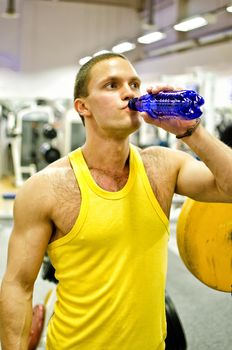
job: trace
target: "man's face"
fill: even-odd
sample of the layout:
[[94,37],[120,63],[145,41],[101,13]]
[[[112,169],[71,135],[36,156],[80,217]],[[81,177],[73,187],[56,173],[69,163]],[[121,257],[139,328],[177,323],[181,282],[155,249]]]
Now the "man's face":
[[122,132],[129,134],[137,129],[141,123],[141,118],[138,112],[130,110],[128,107],[128,102],[131,98],[140,96],[140,80],[132,65],[126,60],[116,57],[99,62],[91,70],[88,88],[89,95],[86,99],[86,103],[91,117],[94,121],[98,129],[107,132],[107,133],[112,132],[115,134]]

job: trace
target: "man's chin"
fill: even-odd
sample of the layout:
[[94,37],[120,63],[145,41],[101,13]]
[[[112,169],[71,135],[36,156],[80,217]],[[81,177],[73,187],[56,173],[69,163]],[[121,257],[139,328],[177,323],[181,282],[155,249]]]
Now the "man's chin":
[[111,126],[109,129],[107,127],[106,130],[108,129],[108,130],[107,134],[110,130],[111,135],[118,136],[121,138],[125,138],[127,137],[138,130],[140,127],[142,123],[142,117],[138,116],[140,117],[135,118],[125,119],[120,123],[117,121],[113,128],[111,124]]
[[133,129],[134,127],[134,131],[135,131],[140,128],[140,127],[142,123],[143,119],[140,115],[139,117],[132,119],[131,120],[131,124]]

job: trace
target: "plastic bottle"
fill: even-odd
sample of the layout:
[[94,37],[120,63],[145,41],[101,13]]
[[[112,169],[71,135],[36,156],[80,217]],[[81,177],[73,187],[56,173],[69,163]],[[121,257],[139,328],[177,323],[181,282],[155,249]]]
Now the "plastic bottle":
[[200,108],[204,103],[204,98],[192,90],[181,90],[179,91],[163,91],[156,94],[148,94],[129,100],[128,106],[130,109],[142,112],[147,112],[152,118],[179,119],[189,120],[198,118],[203,114]]

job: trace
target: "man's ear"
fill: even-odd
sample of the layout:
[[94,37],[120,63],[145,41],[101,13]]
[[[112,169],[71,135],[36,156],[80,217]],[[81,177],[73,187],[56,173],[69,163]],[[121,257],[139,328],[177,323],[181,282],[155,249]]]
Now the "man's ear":
[[84,117],[88,117],[90,114],[87,104],[85,100],[86,99],[81,98],[77,98],[76,100],[75,98],[74,105],[75,109],[78,113]]

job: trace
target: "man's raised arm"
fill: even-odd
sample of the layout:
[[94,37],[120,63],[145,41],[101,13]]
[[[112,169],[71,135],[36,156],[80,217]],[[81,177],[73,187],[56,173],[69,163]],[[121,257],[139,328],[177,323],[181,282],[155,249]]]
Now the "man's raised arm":
[[[189,136],[181,138],[202,161],[197,160],[183,152],[178,151],[172,154],[172,160],[177,164],[178,172],[176,187],[175,192],[182,195],[187,196],[195,200],[206,202],[232,202],[232,149],[212,135],[196,120],[178,120],[174,119],[166,120],[161,118],[155,119],[151,118],[148,114],[142,113],[145,122],[162,128],[168,132],[178,135],[185,135],[188,130],[194,130]],[[160,86],[156,88],[149,88],[148,93],[158,93],[159,91],[174,90],[169,86]]]
[[201,162],[188,160],[182,164],[178,177],[177,186],[177,192],[188,196],[196,200],[210,202],[232,202],[232,149],[210,134],[203,127],[199,127],[192,136],[184,138],[184,141],[201,160]]

